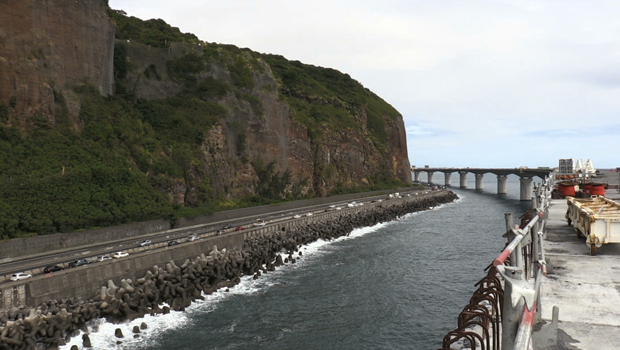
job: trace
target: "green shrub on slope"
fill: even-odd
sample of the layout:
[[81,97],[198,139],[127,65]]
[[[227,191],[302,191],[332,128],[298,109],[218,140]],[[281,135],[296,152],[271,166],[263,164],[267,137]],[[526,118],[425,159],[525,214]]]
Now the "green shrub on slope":
[[359,122],[353,117],[361,111],[365,111],[367,116],[367,127],[376,142],[387,143],[387,135],[385,128],[384,116],[393,119],[401,116],[393,107],[346,74],[333,69],[304,64],[297,61],[290,61],[279,55],[262,55],[263,59],[270,65],[274,73],[281,83],[280,87],[285,99],[294,110],[299,121],[306,125],[312,138],[318,138],[322,137],[320,125],[325,124],[336,130],[351,128],[359,128]]

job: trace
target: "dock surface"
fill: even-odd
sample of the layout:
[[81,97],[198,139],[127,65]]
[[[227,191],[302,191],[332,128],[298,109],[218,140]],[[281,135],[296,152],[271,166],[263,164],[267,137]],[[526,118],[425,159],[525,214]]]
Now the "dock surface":
[[[620,349],[620,244],[607,244],[598,249],[596,256],[590,256],[590,248],[586,245],[584,237],[578,238],[572,226],[568,226],[565,216],[567,204],[565,199],[552,200],[545,232],[544,251],[548,266],[548,274],[542,281],[541,294],[542,320],[551,323],[553,306],[559,306],[558,345],[548,347],[544,349],[615,350]],[[620,202],[620,195],[616,189],[607,189],[606,197]]]

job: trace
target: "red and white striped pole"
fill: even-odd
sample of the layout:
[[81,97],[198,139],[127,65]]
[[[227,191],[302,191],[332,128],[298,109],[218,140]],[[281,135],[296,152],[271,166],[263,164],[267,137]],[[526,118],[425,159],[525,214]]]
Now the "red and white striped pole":
[[525,350],[530,349],[530,340],[532,332],[533,324],[536,311],[536,302],[533,302],[531,310],[527,309],[527,305],[524,305],[520,321],[515,339],[515,343],[514,350]]
[[504,264],[506,260],[518,245],[525,235],[521,233],[515,236],[515,237],[502,252],[493,262],[494,267]]

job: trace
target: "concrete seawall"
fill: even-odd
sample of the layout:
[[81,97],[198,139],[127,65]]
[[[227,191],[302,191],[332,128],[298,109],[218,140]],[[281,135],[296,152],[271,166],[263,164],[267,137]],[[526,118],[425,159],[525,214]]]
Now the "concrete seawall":
[[1,289],[0,334],[0,348],[14,349],[35,348],[37,343],[58,346],[78,330],[86,330],[88,321],[100,318],[110,318],[114,320],[136,319],[148,314],[166,313],[172,310],[182,311],[194,301],[220,288],[229,288],[240,282],[243,275],[257,278],[281,265],[295,262],[299,247],[320,239],[330,240],[347,234],[353,229],[393,220],[404,214],[424,210],[453,200],[458,197],[450,191],[438,191],[338,210],[328,211],[298,220],[292,219],[279,221],[263,227],[214,236],[190,243],[133,254],[125,258],[98,263],[16,282],[5,283]]
[[[48,251],[88,245],[104,241],[111,241],[130,238],[166,230],[172,227],[171,223],[166,220],[153,220],[143,222],[96,229],[65,233],[61,233],[0,241],[0,263],[4,259],[43,253]],[[191,219],[179,218],[174,225],[174,229],[238,218],[249,216],[260,215],[276,211],[294,209],[339,201],[345,202],[371,196],[391,193],[395,190],[383,190],[370,192],[350,194],[290,202],[280,204],[246,208],[220,212]],[[410,188],[396,190],[402,192],[412,190]]]
[[65,270],[34,280],[26,285],[25,294],[26,292],[25,305],[30,306],[36,306],[47,300],[55,299],[59,300],[72,297],[80,297],[84,299],[93,298],[100,290],[107,280],[134,279],[138,276],[142,276],[155,265],[161,266],[167,262],[172,260],[179,264],[186,259],[197,257],[202,253],[211,251],[214,246],[240,249],[243,245],[244,240],[242,234],[231,234],[233,235],[220,236],[205,240],[196,241],[191,244],[182,245],[170,247],[160,251],[147,251],[118,260],[111,260],[87,266]]
[[348,215],[363,215],[370,212],[377,206],[396,206],[409,201],[418,201],[440,195],[446,191],[430,192],[417,196],[407,197],[350,208],[325,212],[293,220],[284,220],[271,225],[211,237],[190,243],[165,248],[152,251],[148,250],[133,254],[123,259],[100,262],[77,268],[68,269],[51,274],[43,275],[36,275],[31,279],[14,282],[3,283],[0,289],[0,308],[7,308],[19,306],[35,306],[46,300],[76,297],[87,299],[92,298],[108,280],[134,279],[138,276],[144,275],[145,271],[156,265],[161,265],[171,260],[180,263],[189,258],[194,258],[202,253],[209,253],[215,245],[220,249],[241,249],[246,240],[257,237],[262,237],[281,232],[301,229],[305,226],[315,223],[327,222]]
[[169,222],[165,220],[153,220],[132,224],[96,229],[65,233],[61,233],[22,238],[18,238],[0,242],[0,262],[4,259],[28,255],[38,254],[50,251],[87,245],[102,241],[112,241],[166,230],[170,228]]

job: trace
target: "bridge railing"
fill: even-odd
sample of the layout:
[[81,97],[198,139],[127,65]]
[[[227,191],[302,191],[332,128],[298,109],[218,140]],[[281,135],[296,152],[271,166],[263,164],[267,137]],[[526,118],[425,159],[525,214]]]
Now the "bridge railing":
[[533,326],[535,321],[540,321],[540,285],[542,276],[546,274],[546,264],[543,248],[544,228],[548,215],[548,209],[553,180],[552,176],[547,178],[544,183],[536,187],[531,209],[521,216],[520,225],[514,225],[512,214],[505,214],[507,231],[504,237],[508,238],[508,243],[502,252],[486,269],[487,275],[476,284],[478,288],[458,318],[458,327],[444,336],[441,350],[463,349],[522,350],[531,348]]

